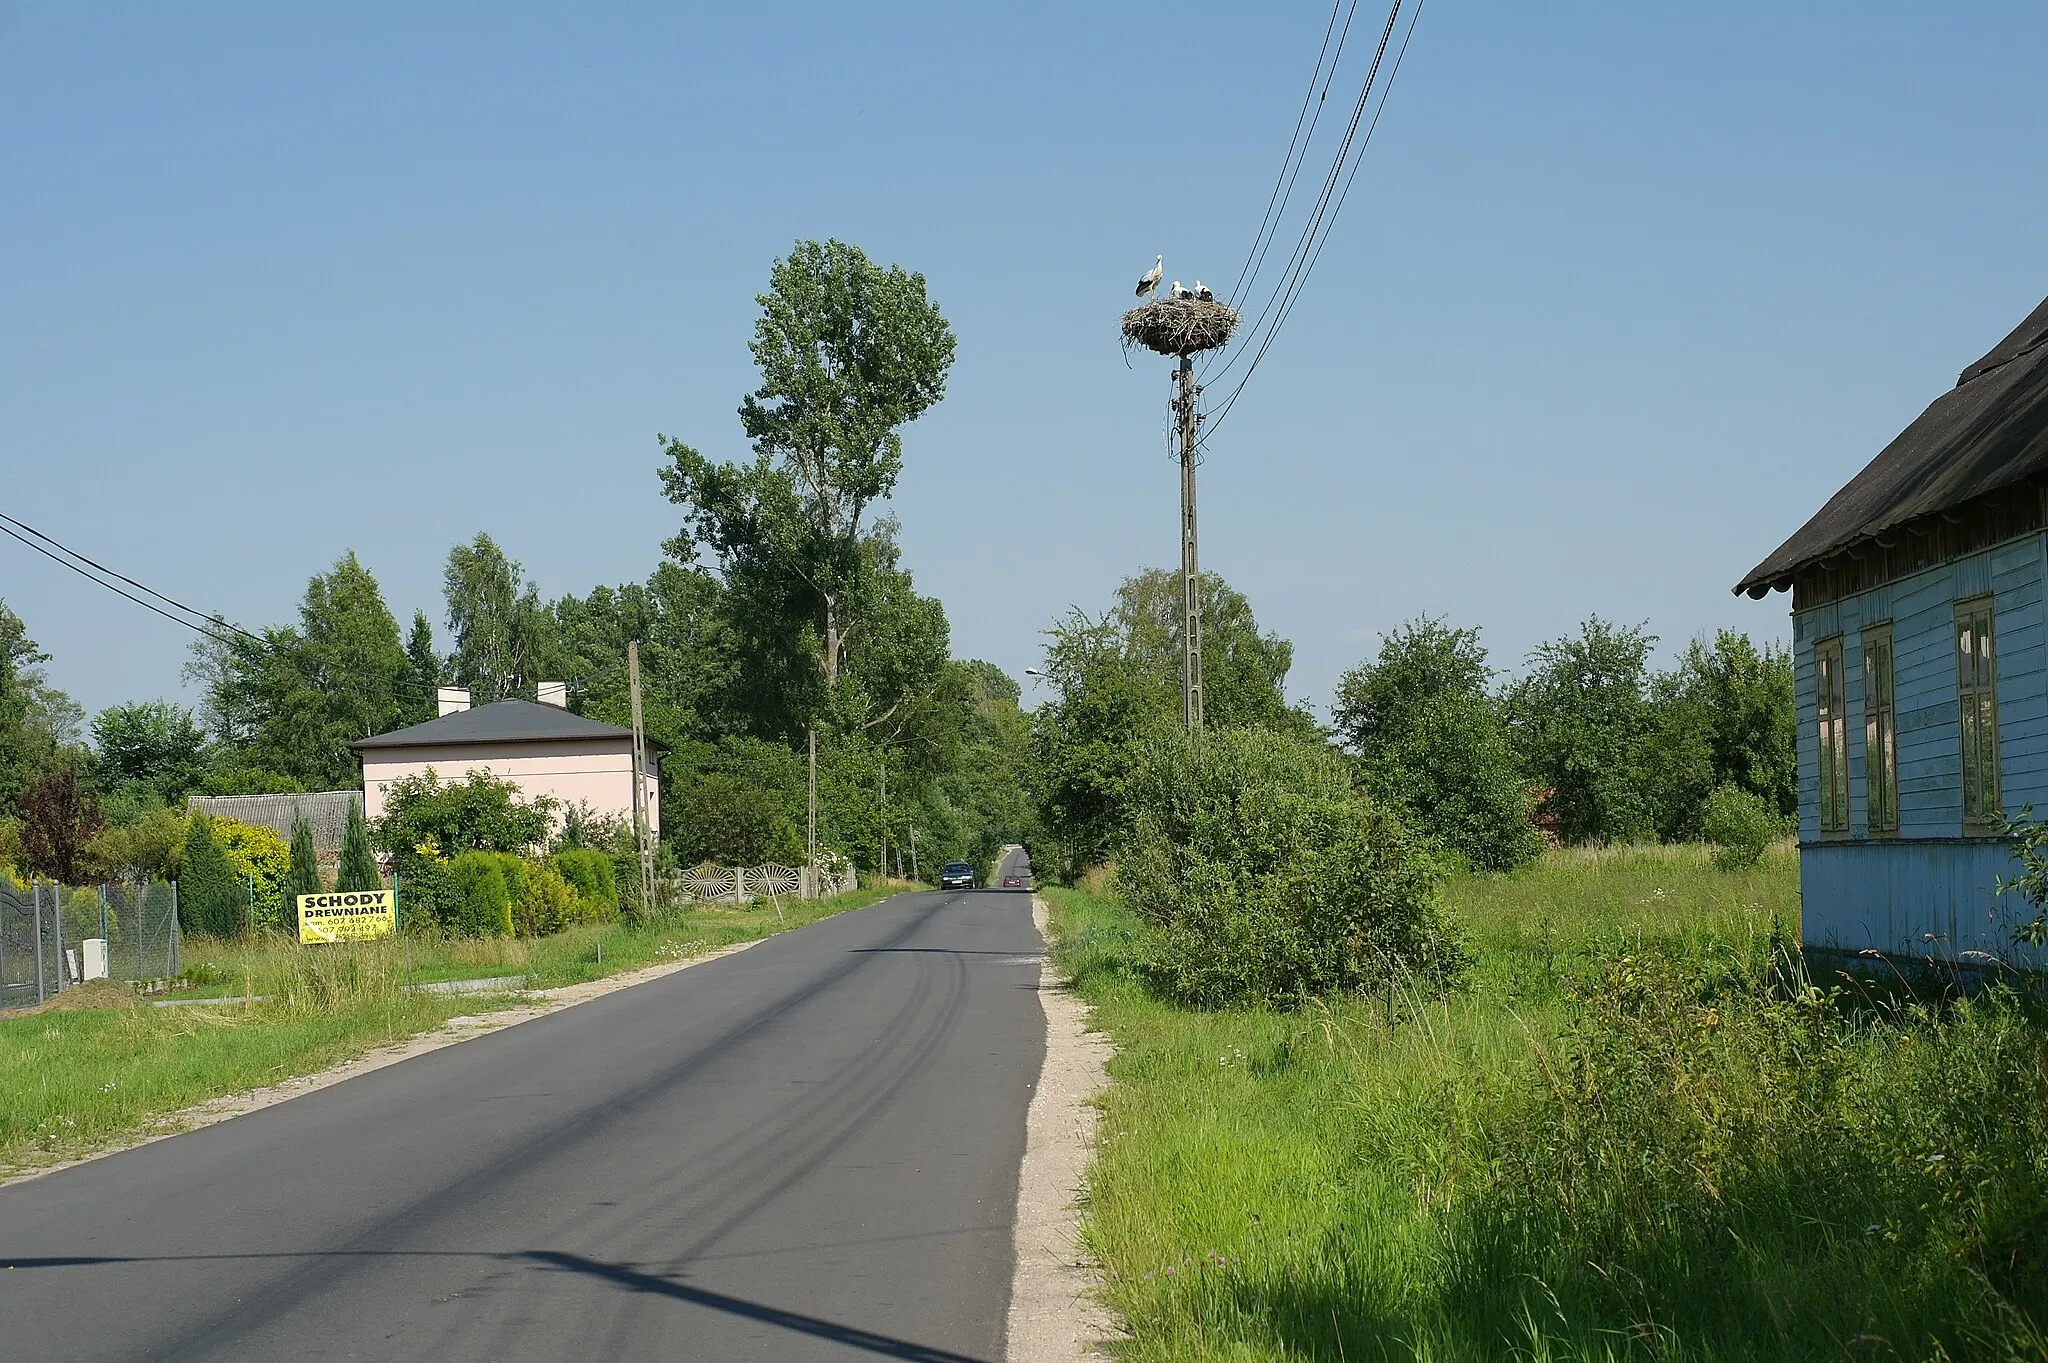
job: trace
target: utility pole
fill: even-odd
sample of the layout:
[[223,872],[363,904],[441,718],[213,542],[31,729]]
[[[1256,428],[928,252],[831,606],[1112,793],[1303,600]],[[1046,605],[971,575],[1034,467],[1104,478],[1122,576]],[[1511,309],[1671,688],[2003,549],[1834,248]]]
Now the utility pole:
[[637,640],[629,640],[628,649],[629,686],[632,724],[632,764],[634,836],[640,869],[642,916],[651,917],[654,909],[653,849],[651,845],[645,785],[647,765]]
[[880,763],[880,800],[881,806],[880,837],[881,841],[880,870],[885,881],[889,876],[888,854],[889,850],[888,833],[888,804],[886,755]]
[[1184,722],[1188,732],[1198,738],[1203,727],[1203,699],[1201,621],[1201,586],[1198,553],[1196,497],[1197,394],[1191,356],[1184,352],[1180,357],[1175,404],[1179,433],[1181,476],[1181,535],[1184,623],[1183,691],[1184,695]]
[[808,763],[807,823],[807,864],[812,871],[814,880],[818,860],[817,843],[817,748],[815,726],[807,727]]

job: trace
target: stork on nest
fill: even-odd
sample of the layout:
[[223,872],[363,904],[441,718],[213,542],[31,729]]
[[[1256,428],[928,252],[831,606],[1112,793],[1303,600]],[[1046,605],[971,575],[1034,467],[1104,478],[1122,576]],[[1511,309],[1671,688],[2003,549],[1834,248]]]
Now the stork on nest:
[[1123,314],[1122,333],[1126,346],[1137,345],[1163,355],[1180,356],[1215,349],[1227,343],[1241,318],[1237,310],[1223,303],[1201,300],[1197,295],[1148,302]]

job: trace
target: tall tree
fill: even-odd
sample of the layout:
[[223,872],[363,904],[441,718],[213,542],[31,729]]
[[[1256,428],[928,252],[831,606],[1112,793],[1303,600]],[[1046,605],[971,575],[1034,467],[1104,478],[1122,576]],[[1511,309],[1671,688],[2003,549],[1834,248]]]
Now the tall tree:
[[275,773],[305,787],[332,788],[356,782],[358,769],[347,744],[395,726],[407,664],[395,623],[376,582],[351,551],[328,572],[309,579],[297,627],[267,627],[257,638],[222,631],[195,642],[186,675],[204,687],[203,710],[219,746],[217,771]]
[[160,700],[109,706],[94,717],[91,725],[103,778],[117,788],[124,786],[143,788],[167,804],[176,804],[200,785],[208,764],[206,737],[193,711],[177,703]]
[[1399,741],[1414,730],[1424,709],[1444,695],[1485,698],[1493,673],[1476,629],[1452,628],[1445,620],[1424,616],[1405,622],[1383,637],[1377,657],[1345,673],[1339,680],[1331,712],[1339,740],[1357,755],[1368,757],[1381,745]]
[[550,619],[534,585],[524,581],[521,564],[509,558],[487,533],[479,533],[471,543],[451,548],[444,574],[444,591],[453,646],[449,665],[455,683],[469,688],[476,704],[512,697],[532,698],[540,677],[536,674],[549,643]]
[[233,870],[213,832],[211,821],[203,815],[192,817],[179,863],[177,883],[179,919],[187,929],[223,938],[237,935],[245,919],[248,902],[246,889]]
[[438,716],[437,689],[443,682],[445,663],[434,647],[432,627],[425,612],[416,609],[405,643],[406,666],[405,683],[398,696],[398,724],[407,725],[430,721]]
[[[1201,574],[1200,595],[1202,678],[1206,723],[1215,728],[1255,727],[1291,729],[1310,739],[1317,737],[1313,721],[1286,701],[1285,680],[1292,663],[1292,644],[1275,633],[1260,631],[1247,598],[1213,572]],[[1119,588],[1112,616],[1123,638],[1125,652],[1139,666],[1172,682],[1177,709],[1185,634],[1183,590],[1178,572],[1150,568],[1128,579]]]
[[1618,627],[1595,615],[1582,626],[1579,634],[1541,644],[1529,654],[1530,671],[1506,692],[1507,715],[1528,774],[1548,791],[1543,804],[1565,842],[1629,842],[1656,834],[1655,782],[1650,743],[1657,719],[1648,694],[1647,658],[1657,639],[1642,627]]
[[761,375],[761,386],[742,401],[739,414],[756,456],[750,464],[715,464],[681,440],[662,438],[670,464],[660,471],[668,497],[684,509],[684,527],[667,549],[685,564],[712,553],[731,581],[744,581],[760,599],[800,610],[788,625],[807,625],[819,681],[825,694],[835,693],[849,641],[864,626],[865,588],[878,564],[876,540],[889,541],[894,527],[867,521],[872,507],[890,497],[902,468],[902,428],[940,401],[955,353],[955,338],[918,274],[874,265],[860,249],[835,241],[803,241],[773,266],[750,348]]
[[66,694],[48,685],[41,666],[50,660],[28,636],[24,622],[0,601],[0,811],[29,784],[60,764],[60,750],[76,744],[82,713]]

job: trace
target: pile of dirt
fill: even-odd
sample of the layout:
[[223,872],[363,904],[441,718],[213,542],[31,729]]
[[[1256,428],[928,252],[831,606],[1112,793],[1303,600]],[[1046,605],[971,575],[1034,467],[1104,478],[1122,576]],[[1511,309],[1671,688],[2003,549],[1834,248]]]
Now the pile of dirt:
[[41,1005],[15,1011],[8,1016],[30,1016],[44,1013],[134,1007],[139,1005],[134,989],[126,982],[100,979],[80,983],[55,995]]

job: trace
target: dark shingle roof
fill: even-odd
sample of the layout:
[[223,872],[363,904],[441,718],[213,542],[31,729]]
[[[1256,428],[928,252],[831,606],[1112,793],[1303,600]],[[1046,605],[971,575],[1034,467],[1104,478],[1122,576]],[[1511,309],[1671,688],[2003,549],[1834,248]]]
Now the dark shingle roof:
[[[410,747],[521,742],[577,741],[598,738],[631,740],[631,730],[579,716],[561,707],[514,699],[476,706],[429,721],[354,742],[349,746],[358,752]],[[665,749],[665,745],[651,738],[646,741],[652,749]]]
[[1789,586],[1792,573],[1844,547],[2048,471],[2048,299],[1995,348],[1960,374],[1957,385],[1934,402],[1798,531],[1740,582],[1734,590],[1760,596],[1771,588]]

